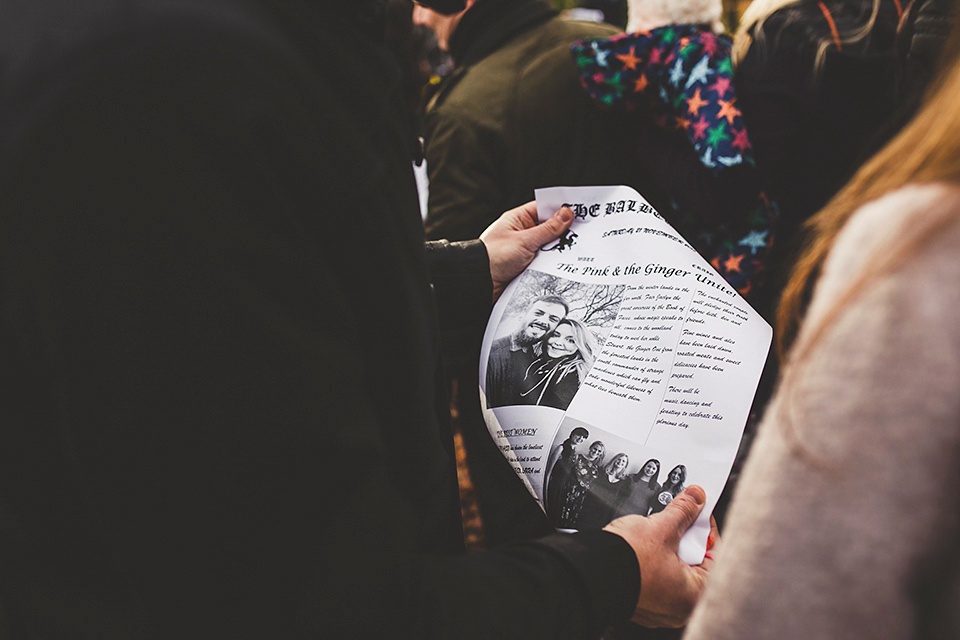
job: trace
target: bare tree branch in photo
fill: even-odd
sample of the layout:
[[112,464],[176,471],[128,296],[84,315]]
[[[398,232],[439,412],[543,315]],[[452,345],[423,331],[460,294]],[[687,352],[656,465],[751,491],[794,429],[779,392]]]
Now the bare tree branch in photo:
[[529,269],[521,278],[516,291],[509,303],[504,315],[504,320],[520,316],[536,298],[548,295],[555,295],[564,299],[569,305],[568,317],[581,320],[591,328],[601,343],[606,332],[615,320],[624,297],[626,285],[589,284],[566,279]]

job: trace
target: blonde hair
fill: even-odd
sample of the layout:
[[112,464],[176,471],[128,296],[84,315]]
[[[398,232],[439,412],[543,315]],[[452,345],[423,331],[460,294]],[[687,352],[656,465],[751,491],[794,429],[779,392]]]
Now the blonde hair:
[[[744,12],[734,38],[732,57],[735,65],[741,61],[755,39],[762,45],[763,36],[763,23],[771,15],[778,10],[792,6],[796,6],[816,0],[754,0]],[[870,18],[860,26],[837,35],[842,44],[859,42],[870,34],[878,17],[881,0],[874,0]],[[813,78],[817,77],[822,66],[828,49],[836,43],[831,37],[822,39],[817,45],[817,52],[811,74]]]
[[[572,371],[576,371],[581,383],[584,380],[592,367],[596,357],[598,349],[597,340],[590,328],[584,322],[571,318],[564,318],[556,326],[567,325],[571,327],[572,336],[577,349],[578,357],[565,365],[560,373],[560,379]],[[546,353],[546,345],[550,338],[558,330],[555,328],[534,346],[534,352],[538,357]]]
[[[617,453],[604,467],[604,472],[608,474],[608,475],[613,474],[616,478],[621,479],[626,476],[626,469],[629,464],[629,456],[625,453]],[[623,459],[626,461],[624,467],[619,470],[615,470],[616,463],[619,459]]]
[[[922,184],[936,182],[960,183],[960,78],[960,59],[941,75],[925,105],[903,130],[860,169],[849,183],[817,214],[806,223],[807,243],[786,287],[777,312],[778,346],[783,355],[793,346],[812,286],[839,232],[856,210],[864,204],[906,184]],[[952,211],[943,219],[927,221],[900,238],[897,248],[866,274],[854,283],[837,305],[842,306],[870,280],[897,267],[938,230],[951,221],[958,213]],[[834,317],[831,312],[824,322]]]

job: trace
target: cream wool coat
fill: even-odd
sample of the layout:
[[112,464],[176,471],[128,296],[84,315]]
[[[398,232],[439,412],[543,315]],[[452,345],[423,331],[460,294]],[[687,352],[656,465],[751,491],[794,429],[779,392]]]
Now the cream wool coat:
[[[803,370],[787,371],[758,435],[732,504],[709,586],[689,625],[685,640],[828,638],[960,638],[960,314],[960,216],[892,273],[875,278],[865,290],[848,304],[814,348]],[[937,185],[902,189],[860,209],[839,236],[820,278],[799,342],[809,339],[811,330],[863,269],[871,269],[923,217],[960,206],[960,188]]]

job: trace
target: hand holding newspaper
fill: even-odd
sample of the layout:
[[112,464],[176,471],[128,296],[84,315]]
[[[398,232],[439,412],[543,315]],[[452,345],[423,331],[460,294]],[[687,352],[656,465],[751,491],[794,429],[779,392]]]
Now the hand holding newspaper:
[[771,328],[633,188],[617,187],[558,187],[536,191],[538,214],[543,221],[563,205],[574,209],[575,223],[559,240],[543,248],[525,272],[511,283],[495,306],[484,337],[480,359],[480,391],[486,424],[497,444],[558,530],[600,529],[612,519],[627,514],[648,515],[662,510],[687,484],[699,484],[707,491],[707,503],[696,523],[682,539],[678,555],[689,564],[700,564],[705,552],[710,516],[729,475],[772,337]]

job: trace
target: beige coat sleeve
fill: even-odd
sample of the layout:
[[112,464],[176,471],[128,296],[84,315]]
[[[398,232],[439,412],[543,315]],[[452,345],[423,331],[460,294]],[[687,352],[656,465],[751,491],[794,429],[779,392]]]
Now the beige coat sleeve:
[[[960,216],[953,221],[895,271],[878,277],[843,309],[815,347],[805,365],[788,370],[768,411],[733,502],[711,581],[686,633],[685,639],[888,638],[960,637],[957,616],[960,567],[960,403]],[[960,190],[931,186],[906,188],[861,209],[838,239],[817,287],[801,342],[861,271],[873,268],[908,230],[940,211],[960,208]]]

